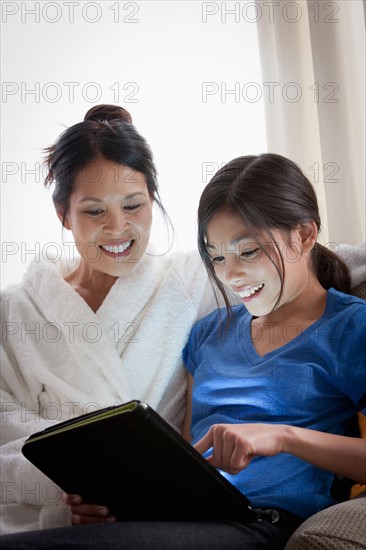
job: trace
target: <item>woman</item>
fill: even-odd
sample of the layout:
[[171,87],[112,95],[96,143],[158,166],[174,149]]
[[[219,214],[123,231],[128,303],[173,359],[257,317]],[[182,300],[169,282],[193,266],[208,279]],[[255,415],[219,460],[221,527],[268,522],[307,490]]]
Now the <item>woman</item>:
[[22,443],[27,436],[57,422],[100,408],[133,399],[146,401],[177,429],[181,428],[185,401],[185,379],[181,359],[181,351],[193,323],[216,304],[198,255],[178,253],[156,256],[149,244],[154,202],[165,213],[160,201],[152,153],[147,143],[132,124],[130,114],[121,107],[102,105],[89,110],[83,121],[67,129],[47,151],[47,187],[54,183],[53,200],[57,214],[64,227],[72,232],[79,257],[73,261],[39,257],[30,264],[22,283],[4,289],[1,300],[2,335],[1,384],[2,413],[1,436],[2,497],[1,534],[68,525],[72,522],[69,508],[60,501],[61,491],[34,468],[21,454]]

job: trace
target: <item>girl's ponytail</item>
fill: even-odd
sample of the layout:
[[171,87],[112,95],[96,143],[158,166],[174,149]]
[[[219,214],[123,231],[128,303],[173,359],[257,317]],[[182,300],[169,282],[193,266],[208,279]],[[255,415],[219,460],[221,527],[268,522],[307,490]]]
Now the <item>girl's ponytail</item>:
[[324,246],[318,243],[316,243],[313,250],[313,265],[318,279],[321,285],[326,289],[333,287],[337,290],[347,293],[350,292],[351,279],[349,269],[342,259],[333,252]]

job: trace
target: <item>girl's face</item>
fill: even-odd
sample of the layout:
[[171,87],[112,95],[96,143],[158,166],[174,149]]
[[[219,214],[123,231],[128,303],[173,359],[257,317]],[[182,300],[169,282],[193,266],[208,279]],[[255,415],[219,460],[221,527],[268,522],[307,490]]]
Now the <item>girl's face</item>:
[[[87,166],[76,176],[67,214],[63,225],[72,232],[81,260],[89,269],[117,277],[125,274],[133,268],[145,252],[149,239],[152,221],[152,211],[153,201],[149,196],[146,180],[144,175],[125,166],[111,162],[102,158],[98,158]],[[62,212],[57,213],[62,220]]]
[[[276,265],[281,266],[281,261],[278,251],[273,242],[261,242],[270,258],[259,247],[253,235],[251,235],[241,221],[226,212],[219,212],[212,217],[207,226],[207,248],[217,277],[226,286],[239,295],[242,302],[251,314],[258,317],[271,313],[278,299],[281,289],[281,282],[279,274],[271,258],[275,261]],[[298,297],[304,290],[304,278],[308,272],[305,258],[302,253],[301,238],[298,230],[291,231],[290,234],[277,230],[272,231],[275,241],[278,245],[284,260],[284,285],[282,297],[276,309]]]

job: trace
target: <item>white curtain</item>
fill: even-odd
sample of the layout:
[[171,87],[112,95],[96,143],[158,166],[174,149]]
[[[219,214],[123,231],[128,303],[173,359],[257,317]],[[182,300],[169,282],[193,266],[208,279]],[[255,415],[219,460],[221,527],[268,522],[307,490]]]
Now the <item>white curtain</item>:
[[268,151],[289,157],[300,165],[316,188],[323,224],[320,241],[326,244],[334,243],[335,248],[339,243],[357,244],[365,239],[365,23],[364,2],[360,0],[330,1],[326,0],[289,2],[289,1],[259,0],[256,4],[260,14],[257,24],[265,103]]

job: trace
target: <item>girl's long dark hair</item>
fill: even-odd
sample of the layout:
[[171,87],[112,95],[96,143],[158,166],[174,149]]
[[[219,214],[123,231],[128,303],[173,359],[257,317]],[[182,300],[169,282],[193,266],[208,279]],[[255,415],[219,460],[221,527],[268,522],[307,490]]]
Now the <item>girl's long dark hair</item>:
[[[320,232],[321,223],[316,195],[312,185],[297,164],[280,155],[265,153],[265,154],[238,157],[228,163],[216,173],[204,189],[200,199],[198,211],[198,246],[200,254],[210,277],[222,293],[226,305],[229,309],[229,301],[223,285],[216,276],[210,256],[207,249],[207,224],[216,213],[226,211],[230,216],[234,216],[254,234],[259,234],[258,244],[264,253],[271,258],[281,279],[281,297],[283,285],[284,261],[282,253],[275,241],[271,230],[276,229],[288,232],[303,223],[314,221]],[[317,242],[311,253],[312,268],[322,286],[327,290],[331,287],[344,292],[350,292],[350,273],[344,262],[333,252]],[[276,245],[281,263],[275,262],[263,245],[265,240]]]

